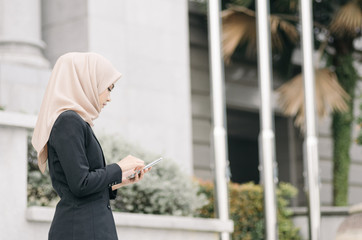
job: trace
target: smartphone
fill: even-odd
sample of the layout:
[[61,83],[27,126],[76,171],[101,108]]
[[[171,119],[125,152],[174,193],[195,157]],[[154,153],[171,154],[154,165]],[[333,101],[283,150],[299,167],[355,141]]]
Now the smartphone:
[[[146,165],[143,169],[144,170],[145,170],[160,162],[162,160],[162,156],[161,158],[157,159]],[[131,179],[135,177],[135,175],[140,173],[139,169],[138,171],[137,171],[133,174],[127,177],[127,179]]]

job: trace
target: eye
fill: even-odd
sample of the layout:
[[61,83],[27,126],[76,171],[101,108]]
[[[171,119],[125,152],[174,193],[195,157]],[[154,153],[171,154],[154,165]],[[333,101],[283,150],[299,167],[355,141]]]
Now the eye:
[[114,87],[114,84],[111,85],[111,86],[107,88],[110,93],[113,89]]

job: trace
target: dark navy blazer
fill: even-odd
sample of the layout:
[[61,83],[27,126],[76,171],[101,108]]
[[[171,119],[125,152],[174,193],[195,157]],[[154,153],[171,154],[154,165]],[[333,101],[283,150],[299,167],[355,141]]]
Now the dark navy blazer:
[[49,169],[53,187],[59,195],[61,199],[57,205],[55,213],[49,233],[49,240],[114,240],[118,239],[109,200],[115,197],[116,191],[111,191],[111,186],[121,182],[122,180],[122,172],[120,167],[116,164],[106,165],[101,147],[90,126],[74,111],[69,110],[60,114],[54,124],[47,144],[48,152]]

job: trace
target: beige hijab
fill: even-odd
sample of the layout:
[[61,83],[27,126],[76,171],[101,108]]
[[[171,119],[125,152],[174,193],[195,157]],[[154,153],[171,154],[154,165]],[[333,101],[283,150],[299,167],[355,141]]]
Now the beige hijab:
[[72,110],[76,112],[87,122],[93,127],[93,122],[98,116],[101,110],[99,99],[99,95],[119,79],[121,75],[108,60],[98,54],[92,53],[80,53],[75,52],[65,54],[58,59],[53,69],[41,106],[31,142],[38,153],[38,166],[43,173],[46,169],[47,153],[47,144],[52,127],[58,116],[63,112],[67,110]]

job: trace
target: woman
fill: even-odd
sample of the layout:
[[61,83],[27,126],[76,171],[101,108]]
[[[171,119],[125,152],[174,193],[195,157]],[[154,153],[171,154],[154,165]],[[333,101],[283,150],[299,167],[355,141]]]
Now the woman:
[[98,116],[104,106],[111,100],[110,95],[115,83],[122,76],[108,60],[96,53],[69,53],[60,57],[54,67],[42,102],[32,140],[32,144],[38,153],[38,164],[41,171],[45,171],[47,159],[48,159],[49,171],[53,186],[61,199],[57,205],[49,233],[49,240],[80,240],[84,239],[91,240],[113,240],[118,239],[109,200],[116,197],[116,189],[122,186],[140,181],[147,170],[142,172],[130,181],[127,176],[144,167],[144,162],[132,156],[128,156],[117,163],[106,165],[101,147],[92,130],[93,122]]

